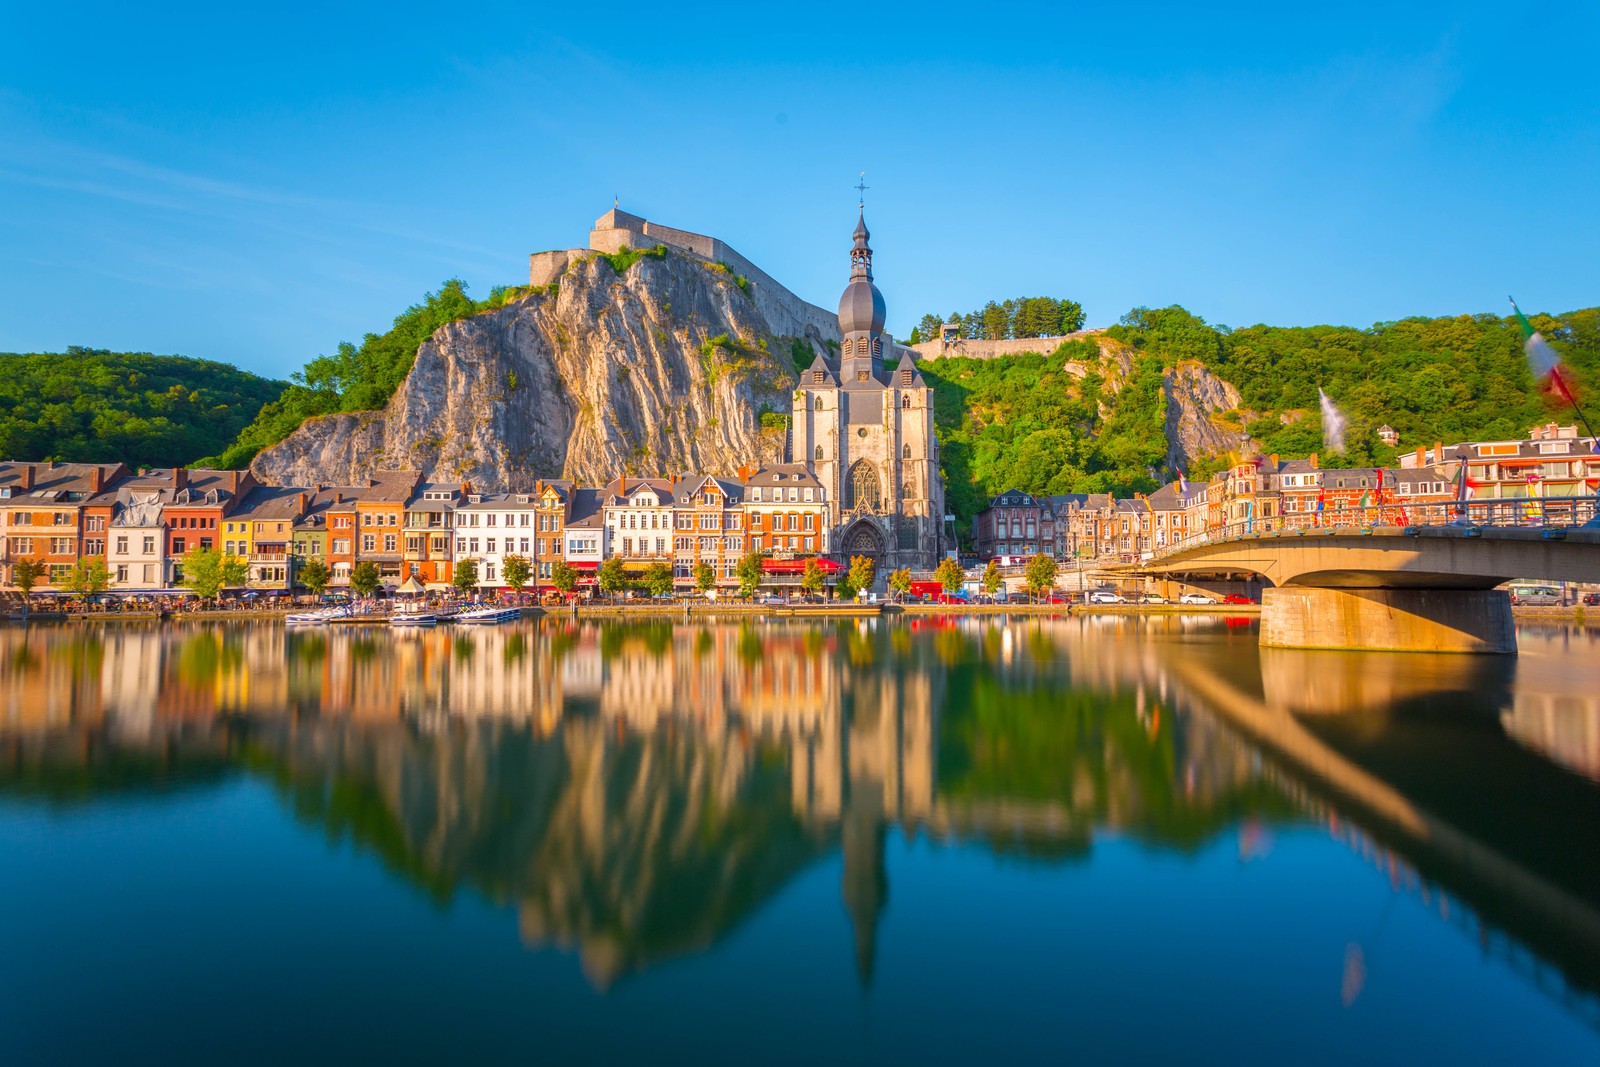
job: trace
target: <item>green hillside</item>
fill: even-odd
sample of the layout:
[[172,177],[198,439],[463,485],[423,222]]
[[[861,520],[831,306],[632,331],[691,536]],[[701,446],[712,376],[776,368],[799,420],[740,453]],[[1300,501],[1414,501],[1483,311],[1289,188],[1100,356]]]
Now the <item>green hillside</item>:
[[52,460],[75,462],[124,462],[134,467],[177,465],[226,446],[286,385],[215,361],[71,347],[64,353],[0,354],[0,457],[13,460]]
[[[1572,421],[1571,410],[1535,389],[1514,320],[1489,315],[1407,319],[1362,329],[1322,326],[1301,328],[1212,326],[1180,307],[1133,310],[1102,337],[1129,350],[1133,370],[1114,396],[1099,372],[1077,380],[1060,369],[1068,358],[1094,365],[1099,355],[1094,341],[1069,341],[1051,354],[924,362],[921,371],[936,388],[936,413],[950,508],[964,523],[992,495],[1011,487],[1033,492],[1149,491],[1176,474],[1166,469],[1166,399],[1161,388],[1163,371],[1191,360],[1238,387],[1241,409],[1217,415],[1220,425],[1249,431],[1266,452],[1297,459],[1321,451],[1325,465],[1395,464],[1396,451],[1381,444],[1374,431],[1386,422],[1400,432],[1403,449],[1439,440],[1523,437],[1529,428],[1549,419]],[[1562,354],[1576,379],[1580,400],[1600,385],[1600,309],[1589,308],[1554,317],[1536,314],[1531,320]],[[1348,417],[1345,454],[1328,456],[1323,446],[1317,391],[1320,385]],[[1185,474],[1203,478],[1226,460],[1208,456]]]

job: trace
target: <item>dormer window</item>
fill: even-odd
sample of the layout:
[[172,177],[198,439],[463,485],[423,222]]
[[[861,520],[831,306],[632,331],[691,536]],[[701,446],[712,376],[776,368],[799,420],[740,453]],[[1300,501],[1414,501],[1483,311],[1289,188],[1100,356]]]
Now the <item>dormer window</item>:
[[[913,381],[913,372],[907,368],[900,371],[900,384],[907,387],[911,386]],[[905,400],[905,406],[910,407],[909,396]]]
[[[824,372],[820,370],[814,370],[812,373],[812,381],[815,383],[820,383],[824,381]],[[818,405],[819,410],[821,405],[819,397]]]

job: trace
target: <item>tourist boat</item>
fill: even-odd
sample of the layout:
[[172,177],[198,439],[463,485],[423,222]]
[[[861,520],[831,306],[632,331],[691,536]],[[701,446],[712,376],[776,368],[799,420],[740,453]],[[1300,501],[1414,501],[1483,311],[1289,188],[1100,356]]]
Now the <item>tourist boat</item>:
[[453,622],[468,624],[496,624],[515,620],[521,618],[521,609],[514,607],[485,607],[458,612],[453,618]]
[[349,616],[350,610],[344,607],[334,607],[319,610],[289,614],[285,618],[285,624],[290,625],[317,625],[324,624]]
[[390,617],[390,625],[395,626],[433,626],[439,621],[438,616],[434,611],[420,608],[398,610]]

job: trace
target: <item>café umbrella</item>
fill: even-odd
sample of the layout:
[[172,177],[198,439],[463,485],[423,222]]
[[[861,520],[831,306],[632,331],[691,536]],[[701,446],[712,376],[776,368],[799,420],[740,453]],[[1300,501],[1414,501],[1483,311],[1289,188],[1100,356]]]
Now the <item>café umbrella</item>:
[[397,592],[406,595],[423,595],[426,591],[424,584],[413,574],[402,584],[398,587]]

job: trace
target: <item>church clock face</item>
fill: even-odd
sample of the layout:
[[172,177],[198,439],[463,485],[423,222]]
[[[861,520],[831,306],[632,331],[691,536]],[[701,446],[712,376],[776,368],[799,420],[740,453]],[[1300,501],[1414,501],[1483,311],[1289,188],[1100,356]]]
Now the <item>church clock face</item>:
[[857,430],[858,437],[862,438],[866,437],[868,433],[867,428],[862,427]]

